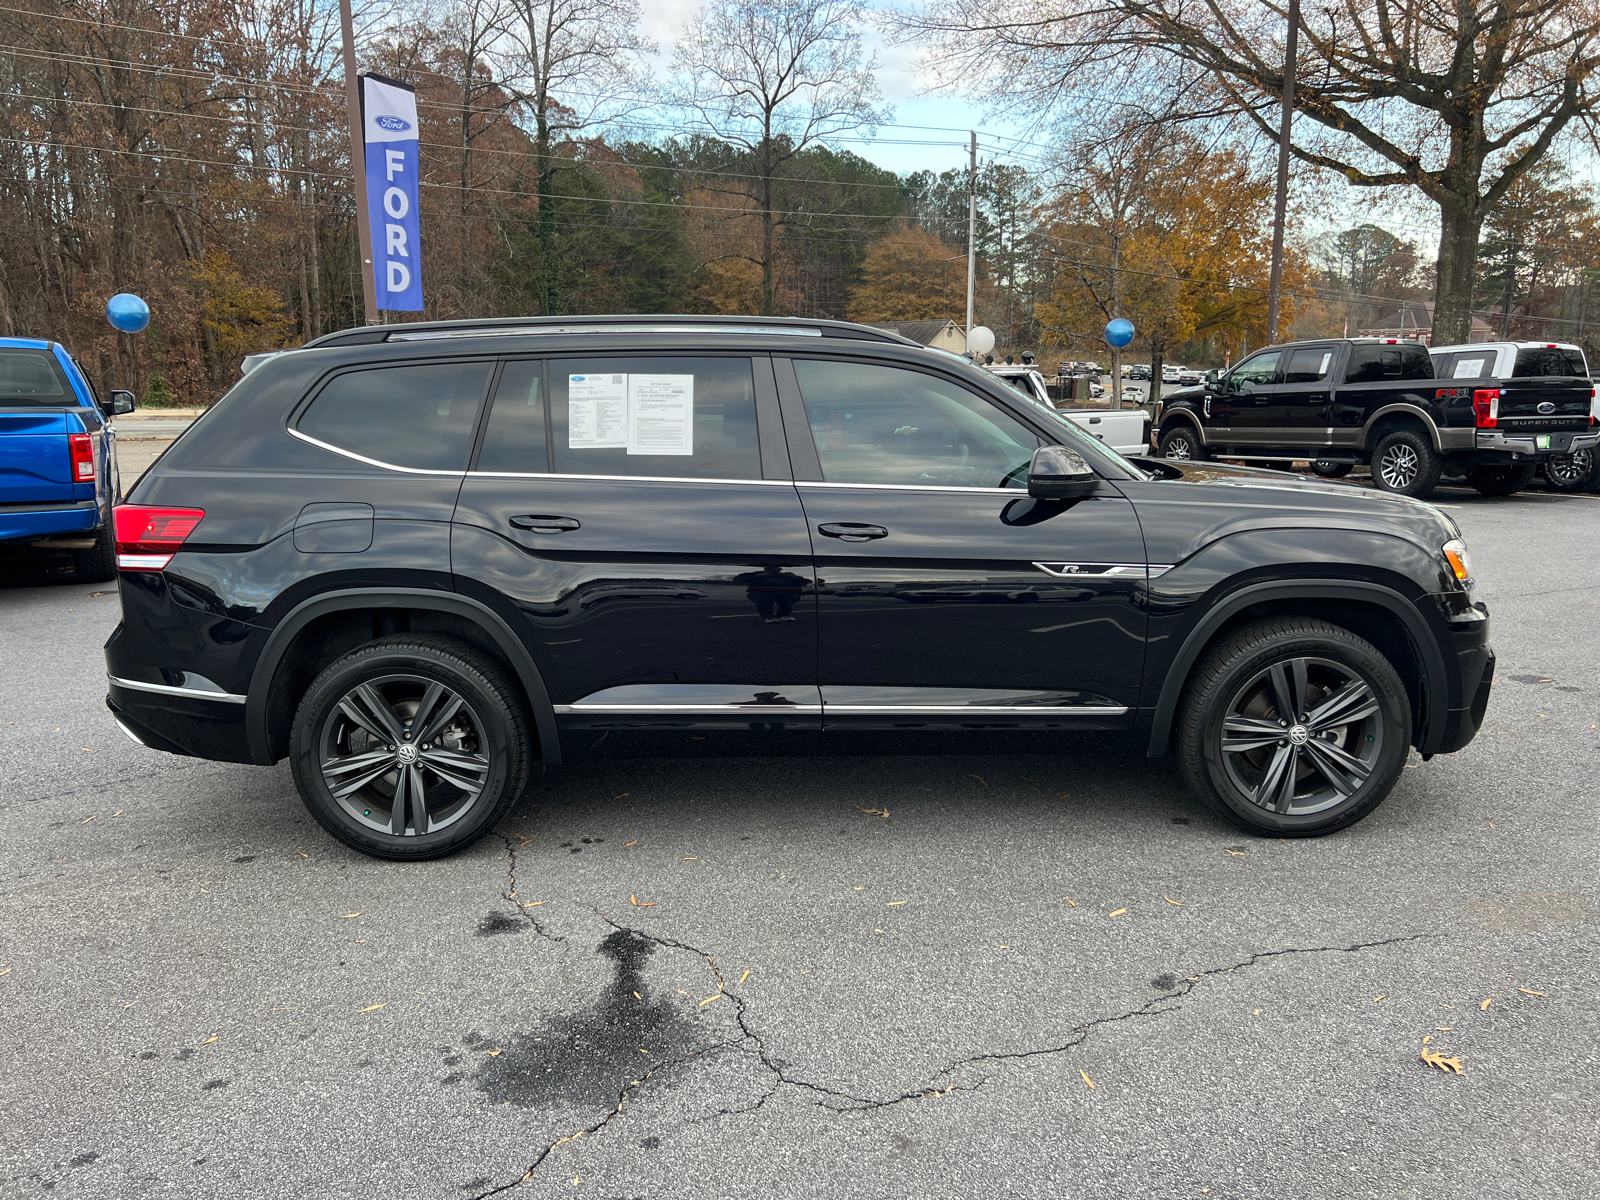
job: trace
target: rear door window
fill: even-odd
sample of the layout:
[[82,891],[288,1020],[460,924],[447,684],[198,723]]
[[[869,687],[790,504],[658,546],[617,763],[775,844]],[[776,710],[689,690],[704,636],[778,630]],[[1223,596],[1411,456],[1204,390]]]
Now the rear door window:
[[1314,383],[1327,379],[1330,370],[1333,354],[1331,346],[1297,348],[1293,351],[1284,372],[1282,382],[1286,384],[1307,384]]
[[353,370],[335,376],[318,392],[296,426],[298,432],[328,445],[385,464],[414,469],[456,471],[464,470],[493,363],[483,362],[419,363]]
[[0,349],[0,407],[46,407],[77,406],[78,402],[59,363],[49,351],[14,348]]
[[762,479],[752,364],[748,357],[599,356],[549,360],[548,370],[553,470],[560,474],[740,480]]
[[1561,347],[1523,347],[1518,349],[1513,370],[1513,378],[1555,376],[1572,376],[1588,378],[1588,370],[1582,352],[1576,349]]

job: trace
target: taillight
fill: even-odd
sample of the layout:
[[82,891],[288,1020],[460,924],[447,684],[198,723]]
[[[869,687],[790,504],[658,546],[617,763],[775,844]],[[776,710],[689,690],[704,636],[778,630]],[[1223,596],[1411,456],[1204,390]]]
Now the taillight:
[[1498,416],[1498,403],[1501,392],[1497,389],[1480,389],[1473,392],[1473,408],[1477,428],[1493,428],[1497,426]]
[[71,469],[71,475],[74,482],[93,482],[95,478],[95,470],[92,437],[86,434],[71,434],[69,438]]
[[161,571],[166,567],[180,546],[204,517],[204,510],[134,505],[122,505],[113,509],[118,569],[130,571]]

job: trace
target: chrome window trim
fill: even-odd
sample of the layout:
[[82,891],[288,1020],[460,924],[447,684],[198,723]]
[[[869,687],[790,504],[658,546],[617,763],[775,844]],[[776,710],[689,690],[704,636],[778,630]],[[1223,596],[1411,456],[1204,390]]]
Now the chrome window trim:
[[461,478],[467,473],[463,470],[452,470],[413,468],[402,466],[373,458],[322,441],[291,427],[286,431],[293,437],[327,451],[370,465],[402,473],[427,476]]
[[852,483],[804,480],[794,480],[795,486],[838,489],[862,489],[931,492],[940,493],[957,492],[1005,495],[1015,498],[1028,498],[1028,491],[1024,488],[998,488],[938,485],[934,484],[916,484],[910,485],[890,484]]
[[544,472],[506,472],[474,470],[466,473],[469,478],[559,479],[578,480],[597,480],[618,482],[697,483],[728,485],[758,485],[788,487],[795,486],[792,480],[708,478],[700,477],[670,477]]
[[664,326],[642,325],[585,325],[581,326],[518,326],[457,330],[438,330],[390,334],[385,340],[389,342],[414,342],[466,338],[530,335],[596,335],[685,334],[708,335],[726,334],[743,335],[777,335],[822,338],[821,328],[791,328],[744,325],[678,325]]
[[108,673],[107,678],[110,683],[127,689],[168,695],[172,695],[241,705],[247,702],[247,696],[187,687],[149,683],[112,676]]

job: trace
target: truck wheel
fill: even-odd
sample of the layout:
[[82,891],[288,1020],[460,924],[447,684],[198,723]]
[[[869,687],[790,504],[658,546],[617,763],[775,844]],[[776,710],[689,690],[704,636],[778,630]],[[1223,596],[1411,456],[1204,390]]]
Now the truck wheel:
[[1184,423],[1172,427],[1163,432],[1160,441],[1161,456],[1170,459],[1181,460],[1204,461],[1209,457],[1206,448],[1192,429]]
[[1248,626],[1228,638],[1204,659],[1185,689],[1178,731],[1179,760],[1188,782],[1201,797],[1251,833],[1283,837],[1324,835],[1351,825],[1372,812],[1389,793],[1406,763],[1412,715],[1404,685],[1391,663],[1370,644],[1349,631],[1320,620],[1292,617],[1268,619]]
[[1542,472],[1547,484],[1556,491],[1580,491],[1596,474],[1596,456],[1593,449],[1585,448],[1566,455],[1552,456],[1543,463]]
[[1342,478],[1350,473],[1353,468],[1353,464],[1344,462],[1336,462],[1324,460],[1312,462],[1312,471],[1318,476],[1324,478]]
[[1483,496],[1510,496],[1524,489],[1532,481],[1536,468],[1533,463],[1519,466],[1482,467],[1468,473],[1467,482]]
[[375,640],[341,657],[321,672],[302,698],[292,726],[290,758],[297,789],[312,815],[335,838],[372,857],[405,861],[436,859],[471,846],[493,829],[523,791],[532,759],[528,721],[519,694],[502,667],[473,648],[448,638],[403,634]]
[[112,528],[109,524],[97,531],[94,546],[89,549],[72,551],[76,578],[80,582],[103,582],[117,578],[115,536]]
[[1372,476],[1375,486],[1382,491],[1419,498],[1429,496],[1437,485],[1442,469],[1442,461],[1425,435],[1412,429],[1399,429],[1387,434],[1377,443],[1372,460]]

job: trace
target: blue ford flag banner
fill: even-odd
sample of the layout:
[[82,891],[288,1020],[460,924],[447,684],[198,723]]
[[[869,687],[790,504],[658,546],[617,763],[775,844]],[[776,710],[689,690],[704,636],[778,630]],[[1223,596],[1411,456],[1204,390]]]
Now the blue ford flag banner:
[[362,75],[362,105],[365,148],[367,204],[370,216],[376,307],[381,310],[408,312],[423,311],[419,232],[419,139],[415,92],[410,86],[377,75]]

